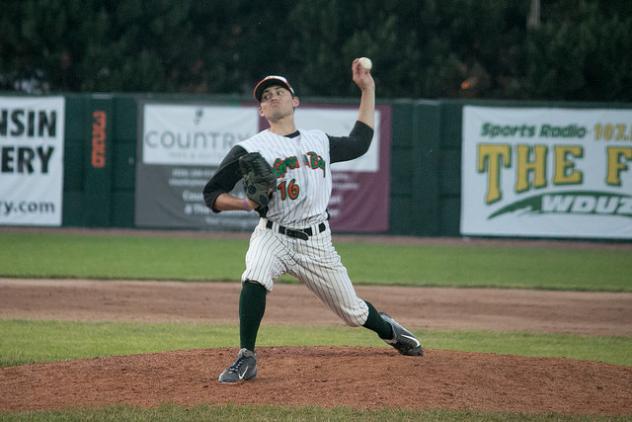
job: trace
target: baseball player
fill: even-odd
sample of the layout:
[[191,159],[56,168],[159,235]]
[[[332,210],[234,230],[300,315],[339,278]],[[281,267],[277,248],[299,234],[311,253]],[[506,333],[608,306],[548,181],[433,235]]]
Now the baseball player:
[[[331,163],[358,158],[368,150],[374,131],[375,83],[370,73],[357,58],[352,62],[352,79],[361,91],[358,119],[347,137],[333,137],[319,130],[296,129],[293,112],[301,103],[287,79],[281,76],[267,76],[257,83],[252,94],[259,103],[259,113],[269,122],[269,128],[234,146],[223,160],[217,171],[204,188],[205,203],[215,212],[234,210],[257,211],[261,219],[251,235],[239,301],[240,333],[240,350],[235,361],[219,375],[219,383],[236,383],[255,378],[257,373],[255,347],[258,330],[265,311],[266,295],[272,291],[275,279],[286,273],[293,275],[350,326],[363,326],[377,333],[380,338],[404,355],[423,356],[423,349],[418,339],[408,330],[387,314],[378,312],[372,304],[358,297],[345,268],[332,243],[327,208],[332,189]],[[231,193],[236,183],[243,178],[247,197],[243,198]]]

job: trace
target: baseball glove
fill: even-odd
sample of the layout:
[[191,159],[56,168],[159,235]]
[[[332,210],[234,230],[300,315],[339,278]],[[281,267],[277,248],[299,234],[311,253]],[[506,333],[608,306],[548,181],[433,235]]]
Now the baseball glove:
[[245,191],[248,198],[257,203],[261,207],[267,207],[272,193],[276,187],[276,179],[268,162],[263,158],[259,152],[251,152],[240,157],[239,161],[239,165],[243,178]]

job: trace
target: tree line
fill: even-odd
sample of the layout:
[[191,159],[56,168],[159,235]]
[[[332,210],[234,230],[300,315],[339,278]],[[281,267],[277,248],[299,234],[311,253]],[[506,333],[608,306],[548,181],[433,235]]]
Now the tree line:
[[632,102],[632,3],[628,0],[539,0],[536,20],[531,0],[87,0],[3,0],[0,15],[0,90],[38,93],[59,92],[128,92],[195,93],[249,95],[255,81],[267,74],[287,75],[300,96],[356,96],[356,88],[350,80],[350,62],[354,57],[367,56],[373,60],[379,98],[465,98]]

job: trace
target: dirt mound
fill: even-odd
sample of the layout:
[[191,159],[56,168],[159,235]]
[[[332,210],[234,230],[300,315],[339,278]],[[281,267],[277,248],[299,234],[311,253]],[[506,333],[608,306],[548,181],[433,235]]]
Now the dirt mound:
[[[240,386],[221,386],[215,381],[221,370],[235,359],[235,349],[199,350],[60,362],[0,368],[0,411],[89,407],[122,404],[150,407],[169,402],[189,406],[200,404],[274,404],[379,408],[437,409],[611,415],[632,414],[632,368],[592,362],[430,350],[424,358],[402,357],[391,349],[312,347],[308,348],[258,348],[259,374],[256,380]],[[632,335],[632,293],[555,292],[485,289],[406,288],[361,286],[358,293],[382,309],[391,311],[410,328],[512,330],[539,332],[568,332],[589,335]],[[238,283],[202,283],[58,280],[22,280],[0,279],[0,318],[13,318],[92,321],[97,320],[113,321],[237,323]],[[263,324],[343,324],[302,286],[278,284],[269,299]]]
[[357,408],[398,407],[412,409],[439,409],[580,414],[622,415],[632,413],[632,368],[563,359],[535,358],[430,350],[424,358],[400,356],[390,348],[351,348],[313,347],[307,348],[262,348],[258,350],[258,378],[238,386],[219,385],[215,380],[220,371],[234,359],[235,351],[224,349],[187,351],[28,365],[0,369],[0,377],[3,393],[0,397],[0,410],[57,409],[72,407],[97,407],[115,404],[124,404],[148,407],[169,403],[189,406],[201,404],[272,404],[330,406],[347,406]]

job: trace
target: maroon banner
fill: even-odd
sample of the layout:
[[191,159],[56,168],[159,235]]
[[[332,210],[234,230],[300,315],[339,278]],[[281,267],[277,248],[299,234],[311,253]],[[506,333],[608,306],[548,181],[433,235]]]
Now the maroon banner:
[[343,171],[333,170],[333,191],[329,206],[330,216],[330,224],[334,232],[385,232],[389,229],[390,187],[390,157],[391,135],[391,106],[377,106],[379,121],[377,127],[378,131],[374,134],[373,143],[379,142],[378,168],[374,171]]
[[[377,105],[376,110],[376,129],[370,150],[360,158],[344,163],[336,163],[332,165],[333,190],[328,208],[331,228],[334,232],[366,233],[387,232],[389,228],[390,186],[391,107],[387,105]],[[347,136],[355,124],[357,116],[357,106],[319,103],[299,107],[296,111],[295,118],[298,129],[319,129],[332,136]],[[262,130],[268,127],[266,120],[260,117],[258,129]]]

